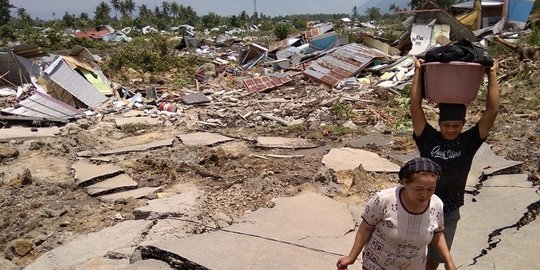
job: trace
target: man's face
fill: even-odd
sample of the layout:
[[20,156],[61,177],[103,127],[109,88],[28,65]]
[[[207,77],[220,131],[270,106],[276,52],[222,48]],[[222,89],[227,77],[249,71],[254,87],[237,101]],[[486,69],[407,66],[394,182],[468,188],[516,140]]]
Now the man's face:
[[464,126],[464,121],[453,121],[447,120],[449,121],[440,121],[439,123],[440,129],[442,136],[445,140],[454,140],[458,137],[462,130]]

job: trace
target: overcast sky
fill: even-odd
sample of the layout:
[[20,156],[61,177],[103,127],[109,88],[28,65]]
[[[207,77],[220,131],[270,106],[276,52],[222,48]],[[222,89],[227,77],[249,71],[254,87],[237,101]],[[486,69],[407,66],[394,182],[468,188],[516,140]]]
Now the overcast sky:
[[[303,1],[285,0],[257,0],[257,12],[272,16],[292,14],[327,13],[350,13],[354,6],[372,6],[381,2],[387,2],[388,7],[391,3],[406,2],[408,0],[389,1],[391,0],[307,0]],[[60,18],[64,15],[66,11],[71,14],[79,15],[82,12],[86,12],[93,18],[95,8],[102,0],[10,0],[11,4],[19,8],[23,6],[32,17],[38,17],[44,19],[52,19],[55,12],[56,18]],[[254,0],[168,0],[169,3],[176,2],[185,6],[189,5],[196,11],[198,15],[204,15],[210,12],[214,12],[220,15],[238,15],[244,9],[248,14],[252,14],[254,7]],[[137,6],[144,4],[153,9],[156,5],[160,7],[163,0],[134,0]],[[115,16],[113,11],[110,16]],[[107,0],[104,2],[111,3]],[[14,12],[11,16],[15,16]]]

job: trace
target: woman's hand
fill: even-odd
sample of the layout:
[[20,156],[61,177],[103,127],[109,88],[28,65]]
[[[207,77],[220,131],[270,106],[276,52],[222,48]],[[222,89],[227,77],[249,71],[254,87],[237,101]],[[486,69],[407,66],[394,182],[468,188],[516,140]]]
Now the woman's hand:
[[339,259],[336,265],[338,269],[339,270],[347,269],[348,265],[354,264],[355,260],[355,259],[349,256],[347,256]]
[[451,263],[445,263],[444,268],[445,266],[445,270],[457,270],[457,268],[453,262],[449,262]]

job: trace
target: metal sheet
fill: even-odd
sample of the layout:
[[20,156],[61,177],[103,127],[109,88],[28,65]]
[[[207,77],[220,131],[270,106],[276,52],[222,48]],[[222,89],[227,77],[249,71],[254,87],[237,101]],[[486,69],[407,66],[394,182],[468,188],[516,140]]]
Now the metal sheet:
[[26,99],[20,102],[18,108],[8,108],[1,111],[4,112],[27,117],[31,117],[39,119],[56,120],[66,121],[70,119],[80,118],[84,117],[84,113],[71,106],[53,98],[43,93],[36,92]]
[[259,92],[272,89],[280,86],[292,81],[292,78],[288,77],[283,77],[267,76],[263,76],[257,78],[247,79],[243,81],[244,88],[251,93]]
[[63,59],[59,58],[44,71],[49,77],[49,78],[87,106],[91,108],[95,108],[105,101],[106,97],[95,87],[69,66]]
[[332,52],[320,58],[307,67],[303,74],[305,75],[330,86],[336,86],[341,81],[357,74],[371,62],[374,58],[381,57],[388,57],[388,55],[378,51],[359,44],[352,43],[338,48]]

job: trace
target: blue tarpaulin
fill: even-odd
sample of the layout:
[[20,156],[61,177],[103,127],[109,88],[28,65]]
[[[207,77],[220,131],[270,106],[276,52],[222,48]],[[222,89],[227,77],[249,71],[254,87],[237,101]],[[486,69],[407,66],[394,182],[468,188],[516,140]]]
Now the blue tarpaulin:
[[530,13],[532,9],[534,4],[534,0],[509,0],[508,5],[508,17],[509,21],[516,23],[519,27],[523,28],[528,19]]

